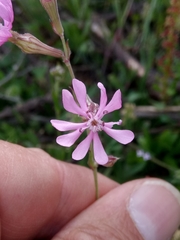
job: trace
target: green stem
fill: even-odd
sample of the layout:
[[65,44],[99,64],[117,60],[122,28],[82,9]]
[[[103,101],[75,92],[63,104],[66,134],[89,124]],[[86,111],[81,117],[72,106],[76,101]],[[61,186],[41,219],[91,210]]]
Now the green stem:
[[56,81],[55,80],[52,92],[52,96],[54,105],[56,118],[58,119],[60,118],[60,114],[59,101],[59,94],[60,80],[59,82],[57,78]]
[[75,78],[74,72],[72,68],[72,66],[70,60],[70,50],[68,46],[67,48],[68,44],[67,46],[64,36],[64,35],[63,33],[60,37],[62,42],[63,47],[65,56],[64,62],[67,67],[72,79]]
[[171,167],[165,163],[163,162],[162,162],[154,157],[153,158],[152,156],[151,161],[160,166],[170,171],[175,171],[176,169]]
[[65,63],[67,67],[72,79],[76,78],[75,77],[74,72],[71,65],[70,61],[67,62],[69,63]]
[[[170,171],[175,171],[176,169],[172,167],[171,167],[167,164],[152,156],[150,161],[151,161],[160,166]],[[137,150],[140,148],[138,146],[132,143],[130,145],[133,149]]]
[[68,55],[68,50],[66,44],[65,37],[64,39],[64,34],[60,35],[60,36],[62,43],[64,51],[65,56],[67,59]]
[[99,197],[99,193],[98,180],[97,171],[97,167],[96,167],[92,169],[93,171],[94,179],[95,187],[95,191],[96,201]]
[[95,162],[93,152],[92,145],[91,143],[89,154],[88,164],[91,169],[93,170],[94,179],[95,187],[95,193],[96,201],[99,197],[99,193],[98,180],[97,172],[98,164]]

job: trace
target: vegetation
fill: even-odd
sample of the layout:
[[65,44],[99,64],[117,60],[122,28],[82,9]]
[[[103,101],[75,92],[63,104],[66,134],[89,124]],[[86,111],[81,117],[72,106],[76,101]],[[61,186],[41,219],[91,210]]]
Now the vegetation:
[[[71,62],[77,79],[84,82],[93,101],[98,102],[99,93],[96,84],[100,80],[108,90],[109,99],[117,89],[121,89],[123,102],[123,108],[107,117],[114,120],[123,119],[122,128],[132,130],[135,134],[135,140],[127,146],[122,146],[107,136],[102,135],[102,140],[107,152],[121,159],[111,168],[99,167],[99,171],[121,183],[129,180],[147,176],[162,178],[180,188],[180,90],[180,66],[178,43],[178,36],[180,29],[180,5],[177,0],[166,1],[148,0],[144,1],[132,0],[109,0],[105,1],[99,0],[89,0],[83,1],[77,0],[59,1],[59,9],[65,32],[65,36],[71,49]],[[50,123],[50,119],[60,119],[67,120],[72,117],[64,111],[61,101],[61,90],[69,87],[71,79],[67,69],[60,59],[39,55],[27,55],[21,52],[17,47],[10,43],[5,43],[0,50],[0,139],[20,144],[29,147],[40,147],[58,159],[71,162],[71,154],[74,147],[64,148],[56,144],[55,139],[59,134]],[[17,0],[13,1],[15,16],[13,30],[22,33],[29,32],[50,46],[62,49],[61,42],[57,35],[53,32],[47,15],[38,0],[25,1]],[[87,159],[85,159],[75,164],[86,165]]]

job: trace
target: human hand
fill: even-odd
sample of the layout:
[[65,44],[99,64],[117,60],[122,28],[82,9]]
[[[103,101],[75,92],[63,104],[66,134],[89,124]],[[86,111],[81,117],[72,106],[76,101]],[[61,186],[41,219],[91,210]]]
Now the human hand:
[[155,179],[144,179],[132,181],[121,185],[99,174],[98,178],[99,182],[100,195],[100,199],[95,202],[95,193],[93,176],[91,170],[80,166],[70,164],[55,160],[42,150],[36,149],[29,149],[13,144],[2,141],[0,141],[0,232],[1,240],[38,240],[42,239],[63,240],[136,240],[168,240],[176,229],[180,223],[180,195],[178,191],[169,184],[161,180]]

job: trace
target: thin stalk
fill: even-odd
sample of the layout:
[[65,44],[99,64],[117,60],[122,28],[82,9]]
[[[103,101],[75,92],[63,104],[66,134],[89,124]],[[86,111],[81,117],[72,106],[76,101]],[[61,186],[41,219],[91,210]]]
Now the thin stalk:
[[63,33],[60,37],[62,42],[63,47],[65,56],[66,58],[70,57],[68,55],[68,51],[66,43],[64,36],[64,35]]
[[97,169],[97,167],[96,167],[92,169],[93,171],[94,178],[95,188],[95,192],[96,200],[98,200],[99,196],[99,190],[98,183],[98,179],[97,172],[98,174]]
[[52,91],[52,95],[54,106],[56,118],[58,119],[60,118],[60,114],[59,101],[59,95],[60,81],[59,82],[57,78],[55,82],[54,80],[53,90]]
[[92,169],[94,177],[95,190],[95,194],[96,200],[99,198],[99,194],[98,179],[97,172],[98,164],[95,162],[93,152],[92,145],[91,143],[89,154],[88,164],[91,169]]
[[165,163],[161,161],[154,157],[153,158],[152,156],[151,161],[160,166],[170,171],[175,171],[176,169],[171,167]]
[[68,48],[65,40],[64,35],[63,33],[60,37],[62,42],[63,47],[65,56],[65,58],[64,62],[67,67],[72,79],[75,78],[74,72],[70,61],[70,51],[69,46]]
[[[152,156],[151,157],[150,161],[151,161],[160,166],[161,167],[162,167],[170,171],[173,171],[173,173],[176,169],[163,162],[156,158]],[[138,146],[132,143],[130,145],[133,149],[137,150],[140,148]]]
[[72,66],[69,60],[68,63],[65,63],[67,67],[72,79],[76,78],[75,77],[74,72],[72,68]]

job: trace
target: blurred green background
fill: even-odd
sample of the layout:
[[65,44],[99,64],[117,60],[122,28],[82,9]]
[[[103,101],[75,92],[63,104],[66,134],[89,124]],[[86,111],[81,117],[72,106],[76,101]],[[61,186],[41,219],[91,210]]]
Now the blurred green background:
[[[180,189],[180,75],[179,42],[178,38],[180,30],[180,7],[176,6],[176,12],[171,11],[173,2],[166,0],[161,1],[153,0],[140,1],[136,0],[88,0],[84,1],[78,0],[70,0],[64,1],[58,0],[60,14],[65,32],[65,36],[68,41],[72,52],[71,61],[76,77],[85,83],[92,100],[98,103],[99,99],[99,91],[96,84],[101,81],[107,89],[109,100],[117,89],[121,89],[122,94],[123,106],[121,110],[107,116],[107,120],[114,121],[123,120],[122,128],[132,130],[135,134],[135,140],[126,146],[121,145],[109,137],[100,133],[104,147],[108,154],[121,158],[112,168],[99,167],[99,171],[121,183],[133,179],[144,177],[157,177],[167,180]],[[70,86],[71,81],[69,73],[60,59],[39,55],[27,55],[11,43],[6,43],[0,49],[0,139],[20,144],[27,147],[40,147],[58,159],[72,163],[71,154],[75,146],[68,148],[64,148],[56,144],[55,140],[59,133],[50,124],[50,119],[70,120],[72,116],[63,109],[61,101],[61,90]],[[37,0],[13,0],[15,15],[13,30],[22,33],[29,32],[50,46],[62,49],[61,41],[52,30],[47,14]],[[87,159],[85,159],[75,164],[87,165]]]

